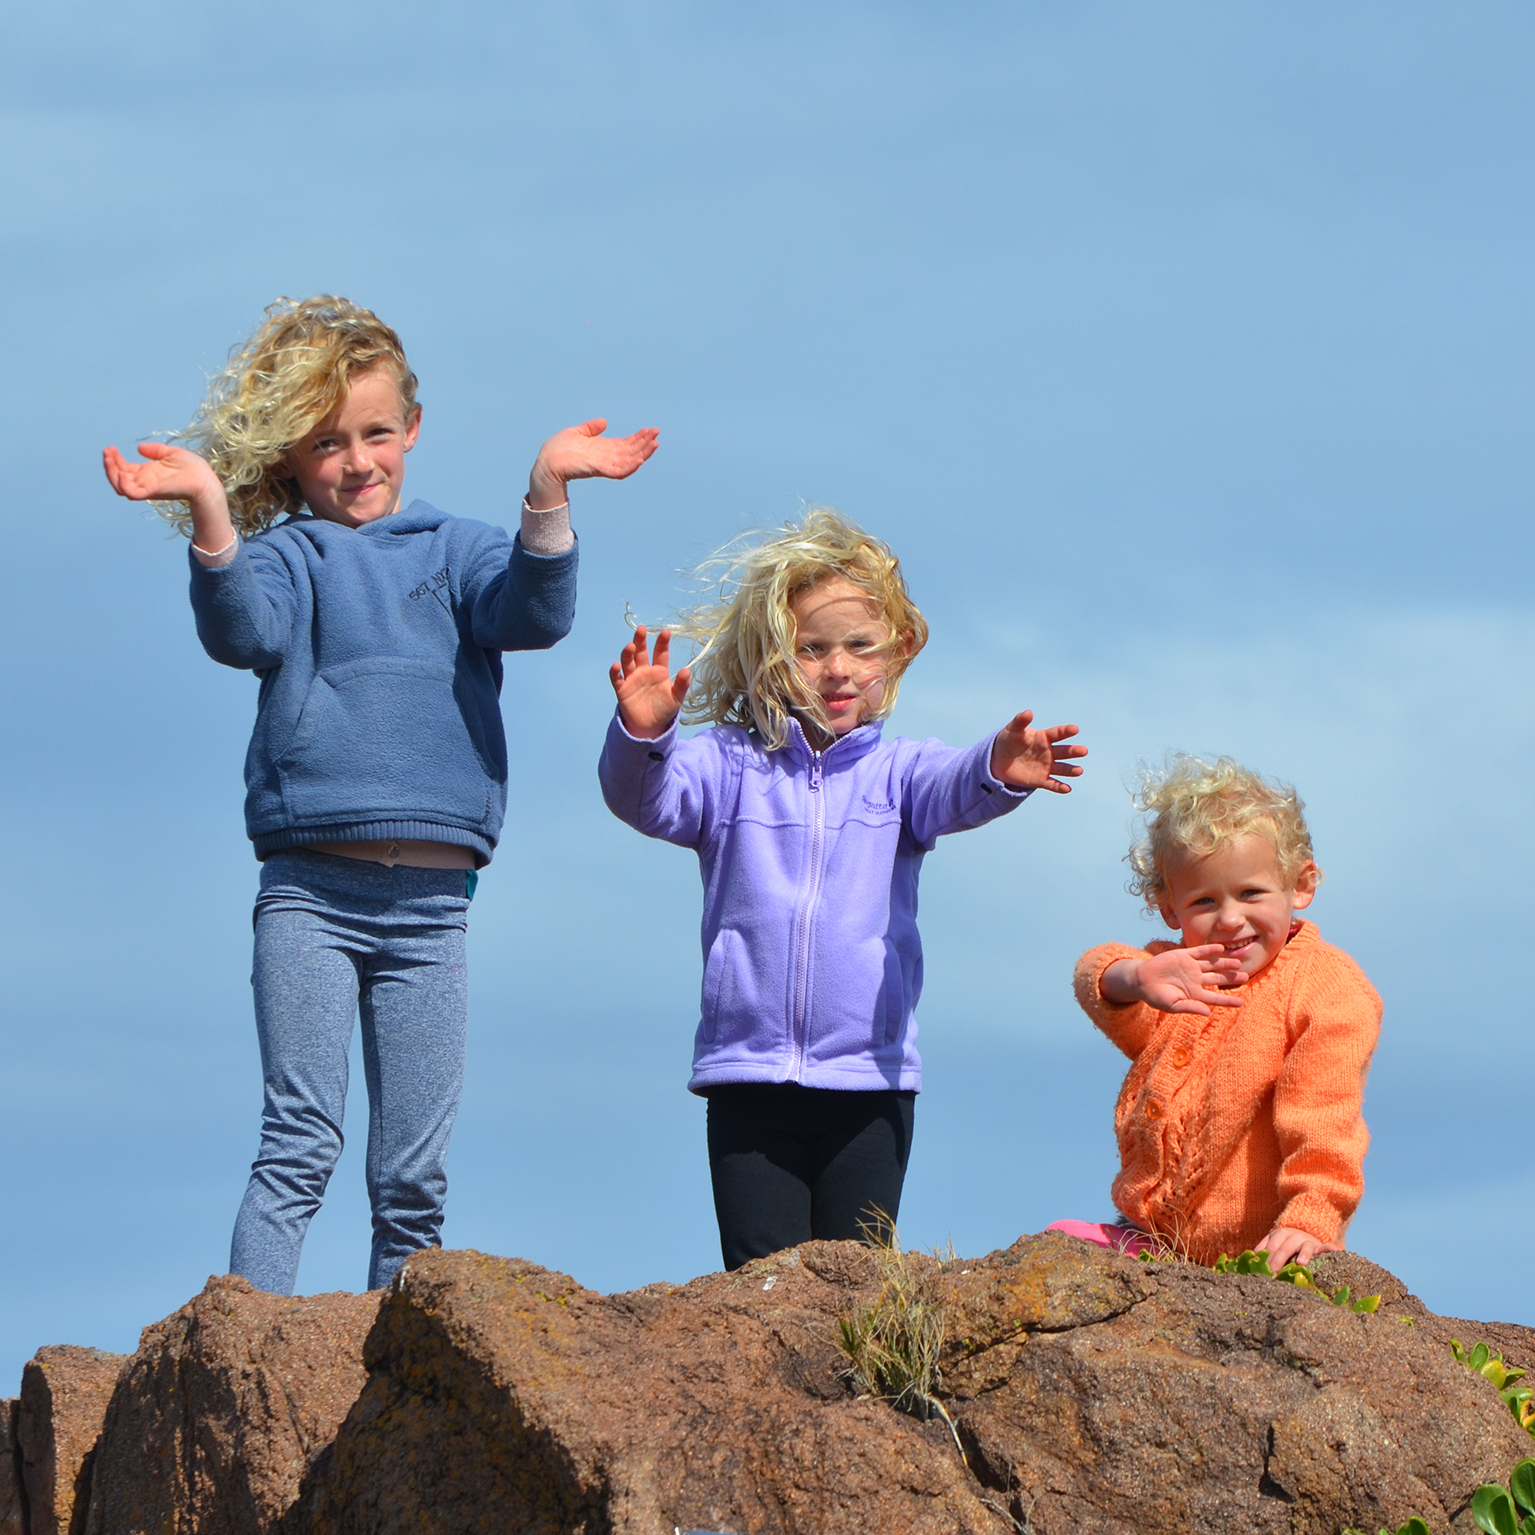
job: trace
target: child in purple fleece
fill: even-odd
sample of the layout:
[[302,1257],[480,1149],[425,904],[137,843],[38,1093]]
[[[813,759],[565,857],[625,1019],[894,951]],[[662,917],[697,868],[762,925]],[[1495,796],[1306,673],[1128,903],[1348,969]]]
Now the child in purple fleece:
[[[783,534],[731,557],[733,593],[717,606],[690,613],[677,627],[703,645],[692,667],[670,676],[668,629],[659,633],[652,658],[642,626],[610,672],[619,703],[598,770],[609,809],[637,830],[697,851],[704,885],[702,1010],[689,1089],[708,1098],[708,1140],[715,1205],[727,1269],[810,1239],[848,1239],[888,1230],[899,1210],[921,1070],[914,1013],[923,978],[916,916],[920,863],[940,835],[979,826],[1011,810],[1038,787],[1067,794],[1087,748],[1069,742],[1077,726],[1032,729],[1028,710],[968,751],[880,735],[904,672],[928,636],[890,549],[829,510],[815,509]],[[682,739],[677,724],[691,685],[687,719],[716,727]]]

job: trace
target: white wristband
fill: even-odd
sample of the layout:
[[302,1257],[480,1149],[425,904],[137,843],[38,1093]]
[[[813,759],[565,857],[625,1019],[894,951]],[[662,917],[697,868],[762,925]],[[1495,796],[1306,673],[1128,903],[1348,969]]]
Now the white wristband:
[[530,506],[526,494],[523,499],[521,508],[524,513],[539,516],[563,511],[568,512],[570,505],[568,500],[554,507],[535,509]]
[[202,555],[206,558],[219,558],[237,547],[240,540],[237,532],[229,543],[217,551],[208,551],[193,543],[192,547],[195,552]]

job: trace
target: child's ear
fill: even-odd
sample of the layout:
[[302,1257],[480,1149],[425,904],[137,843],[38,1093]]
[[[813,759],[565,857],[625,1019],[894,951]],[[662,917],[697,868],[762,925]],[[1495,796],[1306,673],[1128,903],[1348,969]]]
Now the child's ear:
[[404,451],[410,451],[416,444],[419,434],[422,416],[422,407],[418,404],[413,407],[407,419],[403,442]]
[[1159,899],[1157,904],[1158,910],[1166,926],[1176,931],[1181,931],[1181,924],[1175,914],[1173,907],[1165,900]]
[[1312,903],[1320,877],[1320,871],[1314,862],[1308,861],[1297,874],[1292,901],[1292,910],[1303,910]]

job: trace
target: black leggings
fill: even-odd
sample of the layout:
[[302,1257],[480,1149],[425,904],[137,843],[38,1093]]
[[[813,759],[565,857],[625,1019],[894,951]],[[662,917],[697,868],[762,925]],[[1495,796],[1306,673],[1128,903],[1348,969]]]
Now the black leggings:
[[913,1131],[914,1091],[848,1091],[780,1084],[724,1084],[708,1089],[707,1132],[713,1190],[725,1269],[733,1270],[752,1260],[811,1239],[860,1239],[866,1227],[888,1230],[898,1213]]

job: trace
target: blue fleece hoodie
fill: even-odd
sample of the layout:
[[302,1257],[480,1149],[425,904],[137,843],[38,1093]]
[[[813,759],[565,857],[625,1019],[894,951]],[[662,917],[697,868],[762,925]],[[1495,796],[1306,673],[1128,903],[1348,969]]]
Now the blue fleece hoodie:
[[573,620],[577,553],[535,556],[497,527],[448,516],[417,500],[404,511],[355,529],[303,514],[242,543],[230,565],[209,570],[191,554],[191,596],[199,638],[214,661],[255,671],[261,681],[255,726],[246,761],[246,822],[258,859],[286,848],[325,842],[417,838],[470,847],[481,864],[489,861],[501,829],[506,803],[507,753],[499,701],[503,651],[548,648],[568,633]]

